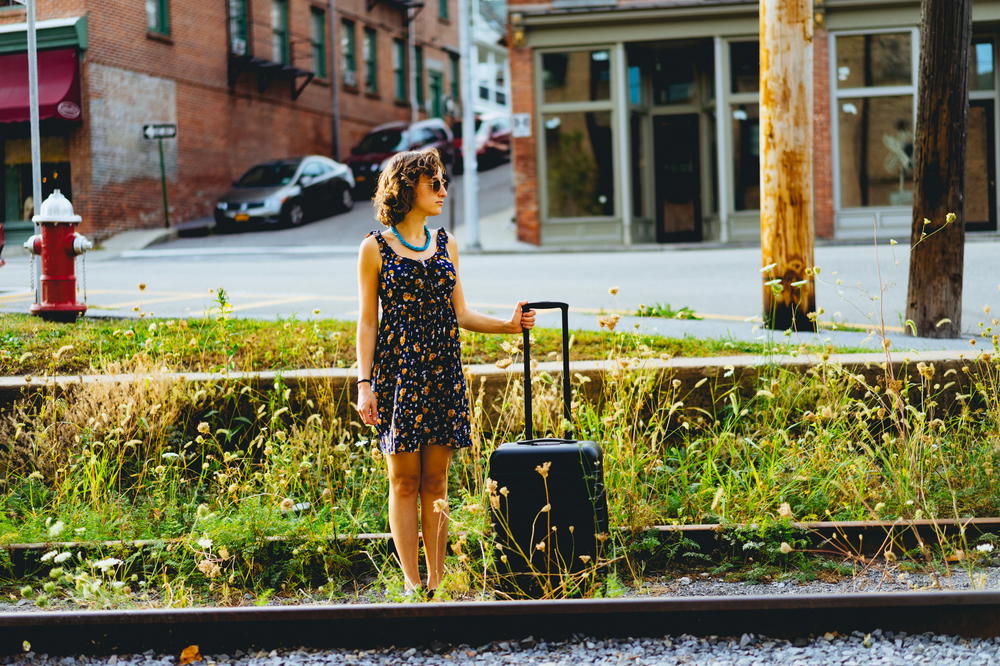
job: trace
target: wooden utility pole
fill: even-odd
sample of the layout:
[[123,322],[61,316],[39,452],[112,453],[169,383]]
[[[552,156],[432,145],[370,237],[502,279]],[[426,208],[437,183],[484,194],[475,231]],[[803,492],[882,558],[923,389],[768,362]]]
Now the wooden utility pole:
[[812,70],[813,0],[760,0],[760,147],[761,235],[763,270],[763,316],[766,327],[777,329],[815,330],[815,322],[807,316],[815,311],[815,292],[812,274],[814,229],[812,185]]
[[921,39],[917,113],[915,137],[914,201],[906,317],[913,323],[916,335],[935,338],[958,337],[961,332],[961,317],[964,251],[964,181],[968,102],[968,66],[970,54],[972,0],[922,0]]

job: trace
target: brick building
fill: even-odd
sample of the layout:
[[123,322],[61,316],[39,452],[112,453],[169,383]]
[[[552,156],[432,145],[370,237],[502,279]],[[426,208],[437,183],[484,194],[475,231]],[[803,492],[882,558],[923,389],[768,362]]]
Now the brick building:
[[[753,241],[759,239],[758,6],[757,0],[509,0],[510,50],[513,112],[529,116],[532,136],[514,139],[514,175],[518,237],[536,244],[624,245],[681,241]],[[919,0],[815,0],[813,54],[815,230],[819,238],[871,238],[873,229],[883,236],[909,237],[912,199],[912,149],[919,50]],[[973,7],[974,34],[970,70],[970,101],[966,177],[966,223],[969,231],[997,231],[995,160],[998,136],[996,42],[1000,29],[1000,0],[976,0]]]
[[[122,229],[160,226],[163,218],[157,142],[142,138],[144,123],[176,123],[178,138],[163,142],[172,223],[207,216],[221,193],[253,163],[277,157],[314,153],[342,158],[370,127],[383,122],[444,115],[458,92],[458,51],[457,0],[434,0],[425,6],[405,0],[236,0],[208,3],[191,0],[146,0],[145,4],[118,0],[39,0],[37,8],[44,195],[58,187],[68,194],[84,220],[82,231],[98,240]],[[25,11],[10,0],[0,0],[0,163],[3,167],[0,213],[10,232],[26,227],[31,192],[27,92]]]

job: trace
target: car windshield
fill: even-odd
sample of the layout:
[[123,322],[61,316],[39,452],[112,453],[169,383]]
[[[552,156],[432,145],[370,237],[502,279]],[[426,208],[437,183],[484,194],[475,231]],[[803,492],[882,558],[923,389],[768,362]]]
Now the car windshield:
[[236,183],[236,187],[265,187],[285,185],[292,181],[298,166],[299,162],[277,162],[257,165],[253,167],[242,176]]
[[356,154],[378,153],[382,153],[398,151],[405,149],[405,138],[403,132],[399,130],[385,130],[371,133],[365,136],[357,147],[352,151]]
[[[458,121],[453,127],[453,135],[458,139],[460,139],[462,135],[462,123]],[[476,131],[478,131],[482,125],[482,118],[476,118],[474,126]]]

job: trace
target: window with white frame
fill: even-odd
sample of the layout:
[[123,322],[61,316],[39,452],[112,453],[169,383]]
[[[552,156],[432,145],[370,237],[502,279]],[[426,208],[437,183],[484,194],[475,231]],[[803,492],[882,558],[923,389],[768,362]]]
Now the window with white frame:
[[918,36],[915,28],[893,31],[837,34],[833,36],[832,77],[837,135],[836,146],[839,208],[912,206],[912,169]]
[[729,46],[729,88],[728,95],[732,142],[733,166],[733,210],[738,211],[755,211],[760,209],[760,184],[759,105],[759,41],[730,41]]
[[612,124],[614,116],[611,97],[611,73],[612,53],[608,48],[562,52],[546,52],[539,55],[541,86],[540,110],[543,129],[545,199],[547,204],[546,213],[548,218],[580,218],[613,216],[615,209],[615,173]]

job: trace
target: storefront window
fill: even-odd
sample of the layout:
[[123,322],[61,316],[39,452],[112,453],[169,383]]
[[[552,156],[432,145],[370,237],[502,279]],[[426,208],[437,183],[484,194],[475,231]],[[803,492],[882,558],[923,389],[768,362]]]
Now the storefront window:
[[889,86],[910,86],[912,81],[911,33],[850,35],[837,36],[837,81],[839,89]]
[[695,102],[695,66],[692,49],[661,49],[656,52],[656,60],[653,66],[653,74],[652,78],[654,105],[682,104],[689,104]]
[[733,137],[734,175],[734,209],[738,211],[749,210],[758,210],[760,206],[760,174],[759,117],[757,104],[740,104],[731,106],[731,117]]
[[729,43],[731,89],[731,93],[755,93],[759,91],[759,41],[733,42]]
[[615,171],[612,149],[611,111],[584,112],[551,113],[543,115],[546,157],[546,170],[545,179],[548,197],[548,216],[552,218],[609,216],[614,214]]
[[605,49],[595,51],[579,51],[563,53],[546,53],[542,55],[543,103],[601,101],[610,99],[610,53]]
[[913,97],[909,95],[879,97],[843,98],[838,100],[841,201],[842,207],[877,206],[900,206],[912,204],[913,112]]
[[991,38],[978,38],[973,41],[970,59],[969,86],[970,90],[992,90],[994,86],[994,46]]

